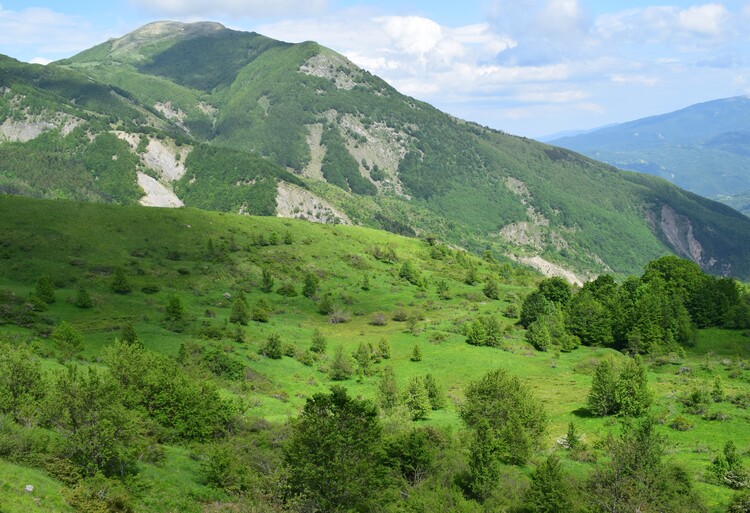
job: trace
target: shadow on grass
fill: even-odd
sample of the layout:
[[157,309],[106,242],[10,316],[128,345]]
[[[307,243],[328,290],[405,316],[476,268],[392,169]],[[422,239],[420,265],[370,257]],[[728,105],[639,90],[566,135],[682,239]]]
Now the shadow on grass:
[[599,416],[594,414],[587,408],[583,407],[577,409],[572,412],[576,417],[581,418],[594,418]]

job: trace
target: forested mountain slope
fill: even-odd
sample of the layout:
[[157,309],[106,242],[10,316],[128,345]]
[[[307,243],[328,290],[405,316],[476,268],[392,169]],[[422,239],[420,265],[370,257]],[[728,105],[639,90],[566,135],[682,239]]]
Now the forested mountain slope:
[[[691,258],[713,273],[750,276],[750,222],[734,211],[681,190],[664,181],[618,170],[570,152],[459,120],[404,95],[336,53],[311,42],[291,45],[255,34],[232,31],[214,23],[183,24],[160,21],[44,68],[4,60],[2,105],[13,127],[38,121],[53,125],[36,137],[9,136],[0,148],[8,156],[0,169],[0,183],[6,192],[174,206],[185,204],[201,208],[361,224],[409,235],[432,235],[478,252],[486,250],[558,272],[564,267],[584,277],[610,271],[617,273],[636,272],[649,260],[671,252]],[[122,102],[97,110],[39,78],[64,73],[69,81],[107,92],[105,100]],[[99,123],[68,132],[63,124],[52,122],[61,111],[84,108],[96,112]],[[20,99],[46,94],[61,105],[31,114]],[[45,186],[38,170],[52,159],[60,179]],[[100,190],[105,168],[119,186],[117,194]],[[100,159],[85,159],[90,151],[99,151]],[[75,175],[86,187],[72,186]],[[118,110],[136,110],[120,116]]]

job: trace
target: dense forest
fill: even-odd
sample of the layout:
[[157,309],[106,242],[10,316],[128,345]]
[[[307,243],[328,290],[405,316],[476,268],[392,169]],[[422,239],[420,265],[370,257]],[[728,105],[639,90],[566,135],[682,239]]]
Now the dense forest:
[[578,289],[557,278],[541,278],[487,253],[479,257],[451,248],[435,238],[407,239],[367,229],[193,211],[168,211],[3,197],[0,208],[16,213],[0,231],[0,334],[0,478],[2,511],[193,511],[384,512],[746,511],[750,500],[745,450],[750,442],[745,430],[750,394],[745,330],[750,327],[750,295],[739,281],[704,274],[695,263],[669,256],[648,263],[641,275],[618,281],[605,274]]

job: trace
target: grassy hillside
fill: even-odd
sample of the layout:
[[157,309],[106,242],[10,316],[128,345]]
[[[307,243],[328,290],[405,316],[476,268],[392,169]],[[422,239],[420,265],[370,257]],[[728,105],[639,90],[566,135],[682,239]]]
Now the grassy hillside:
[[[332,203],[357,223],[403,233],[431,233],[477,252],[487,250],[521,259],[539,256],[586,276],[603,272],[634,273],[652,259],[671,251],[694,260],[713,272],[747,276],[746,254],[750,246],[750,224],[708,203],[700,203],[675,188],[642,180],[637,185],[628,175],[575,154],[455,119],[400,93],[340,55],[313,42],[288,45],[253,34],[232,31],[215,24],[177,24],[160,21],[58,63],[66,69],[79,70],[101,81],[125,89],[141,103],[161,112],[188,135],[215,146],[256,153],[298,175],[321,199]],[[178,194],[187,204],[211,209],[237,211],[237,202],[227,202],[229,177],[217,169],[215,179],[194,183],[190,195]],[[676,234],[673,211],[681,221]],[[713,251],[722,245],[722,255]],[[688,233],[699,234],[690,241]],[[206,61],[212,66],[194,65]]]
[[[223,397],[236,401],[240,417],[228,438],[192,444],[157,434],[153,453],[137,464],[137,473],[124,479],[66,481],[58,466],[42,468],[33,459],[23,460],[13,450],[24,438],[7,416],[0,418],[0,486],[7,490],[0,503],[5,512],[28,511],[29,498],[18,488],[32,483],[45,511],[69,511],[65,503],[105,486],[107,498],[120,493],[134,511],[200,511],[220,503],[229,508],[261,499],[278,474],[259,474],[251,493],[241,493],[208,480],[217,449],[240,440],[259,445],[254,462],[276,468],[275,452],[288,436],[282,423],[299,414],[307,399],[342,383],[353,397],[376,399],[384,367],[391,367],[401,392],[415,376],[432,375],[447,398],[444,408],[428,412],[428,420],[412,421],[403,407],[380,417],[389,436],[413,428],[433,428],[444,434],[440,456],[454,468],[429,471],[442,479],[464,466],[468,438],[458,414],[467,386],[492,369],[503,368],[520,378],[549,413],[550,423],[541,448],[527,466],[504,466],[503,481],[518,490],[528,486],[530,473],[551,451],[562,457],[565,474],[579,485],[600,464],[607,461],[604,439],[621,428],[613,418],[589,415],[586,400],[596,363],[608,356],[621,366],[628,358],[604,347],[580,347],[570,352],[538,352],[525,340],[525,331],[516,325],[522,302],[540,279],[521,268],[482,259],[451,249],[439,241],[404,238],[367,228],[321,225],[269,217],[251,217],[186,209],[171,210],[39,200],[2,196],[0,206],[0,261],[0,339],[17,348],[27,348],[43,360],[43,368],[52,373],[61,368],[62,352],[51,333],[65,321],[83,335],[83,352],[67,362],[79,367],[107,368],[114,341],[132,327],[146,349],[177,360],[194,376],[218,386]],[[684,347],[685,355],[671,354],[648,358],[648,379],[656,399],[652,410],[658,421],[658,433],[669,436],[669,461],[683,464],[711,511],[722,511],[732,492],[704,477],[713,458],[730,439],[743,451],[750,443],[746,424],[750,349],[743,330],[700,329],[693,346]],[[385,339],[391,357],[372,363],[371,372],[340,381],[330,379],[337,347],[355,356],[364,343],[378,348]],[[464,326],[481,317],[496,319],[502,334],[498,347],[468,345]],[[727,398],[690,413],[686,404],[693,391],[709,390],[719,378]],[[583,456],[573,456],[557,444],[573,421],[589,447]],[[265,311],[266,322],[249,320],[247,326],[230,322],[237,299],[243,293],[252,312]],[[398,506],[410,511],[433,493],[429,479],[424,486],[405,489],[412,498]],[[55,301],[44,306],[35,298],[42,275],[51,279]],[[268,358],[268,341],[277,334],[281,342],[281,359]],[[308,298],[302,292],[309,275],[317,277],[318,289]],[[309,351],[317,332],[326,341],[322,354]],[[120,269],[130,292],[112,290]],[[497,299],[490,299],[484,292],[490,280],[498,283]],[[185,312],[178,321],[170,317],[176,297]],[[79,307],[82,286],[91,299],[91,307]],[[685,431],[669,427],[683,422],[691,428]],[[320,313],[326,300],[332,302],[327,314]],[[467,502],[466,511],[483,511]],[[422,360],[413,361],[416,346]],[[501,495],[511,501],[510,488]]]

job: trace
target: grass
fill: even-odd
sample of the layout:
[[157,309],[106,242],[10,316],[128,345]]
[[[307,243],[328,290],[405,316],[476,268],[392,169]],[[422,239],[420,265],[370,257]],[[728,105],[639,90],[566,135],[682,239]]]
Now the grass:
[[[339,344],[352,354],[362,341],[376,346],[381,337],[389,340],[392,356],[374,367],[392,366],[401,390],[412,376],[432,373],[447,395],[448,405],[419,424],[462,429],[458,413],[467,384],[499,366],[522,378],[545,405],[551,419],[544,451],[555,450],[555,440],[566,433],[568,423],[574,422],[595,453],[606,436],[619,430],[616,419],[591,417],[585,407],[594,364],[607,355],[623,362],[625,356],[608,349],[583,347],[561,354],[535,352],[525,341],[523,332],[501,315],[508,305],[519,305],[537,278],[517,269],[490,263],[456,250],[447,250],[441,259],[432,258],[434,248],[426,242],[359,227],[327,226],[275,218],[257,218],[185,209],[168,210],[44,201],[0,196],[0,218],[7,220],[0,229],[0,289],[10,289],[23,298],[33,291],[36,278],[45,273],[57,284],[56,299],[32,329],[0,325],[0,335],[51,347],[45,333],[65,319],[85,334],[85,359],[95,363],[129,321],[149,349],[175,355],[182,343],[217,344],[251,371],[243,382],[220,381],[225,393],[244,401],[244,415],[282,423],[298,414],[307,398],[334,385],[324,371]],[[670,441],[670,459],[685,465],[698,480],[701,493],[717,512],[727,501],[731,491],[701,481],[714,454],[731,438],[744,454],[750,449],[749,411],[727,401],[711,405],[708,410],[726,412],[728,420],[711,420],[684,412],[680,399],[697,386],[711,386],[716,376],[722,379],[728,398],[749,392],[748,338],[736,330],[702,329],[683,359],[650,361],[649,379],[657,401],[653,409]],[[195,504],[223,499],[201,483],[200,465],[188,448],[166,447],[166,459],[158,466],[144,465],[137,477],[141,491],[135,498],[140,511],[163,511],[165,505],[180,511],[197,511]],[[350,321],[335,325],[317,311],[317,303],[301,295],[285,298],[274,291],[286,282],[300,289],[306,272],[319,274],[320,294],[331,292],[336,304],[350,314]],[[305,350],[317,328],[327,338],[327,355],[309,367],[288,356],[273,361],[258,354],[270,334],[278,333],[283,343]],[[232,296],[243,289],[251,307],[262,297],[274,306],[268,323],[251,323],[244,327],[245,343],[233,342],[235,326],[228,323]],[[479,314],[495,315],[509,330],[501,349],[470,346],[459,328]],[[170,331],[163,320],[166,304],[174,294],[182,299],[188,320],[183,332]],[[352,395],[375,399],[379,379],[376,375],[342,382]],[[409,260],[428,283],[424,290],[397,277],[402,262]],[[113,268],[123,268],[133,289],[129,294],[116,294],[110,288]],[[84,283],[95,303],[92,309],[79,309],[73,303],[79,283]],[[501,282],[501,300],[489,301],[480,291],[490,276]],[[5,462],[0,477],[12,489],[23,474]],[[270,269],[276,281],[273,293],[259,290],[262,268]],[[393,249],[399,262],[391,263],[375,259],[373,248]],[[676,431],[668,426],[681,413],[695,426],[689,431]],[[481,282],[472,286],[464,284],[466,265],[477,266]],[[583,476],[592,469],[592,463],[565,462],[573,475]],[[391,319],[395,310],[406,309],[418,318],[413,325]],[[444,301],[435,291],[437,280],[447,281],[452,298]],[[261,233],[268,240],[276,232],[277,245],[255,245]],[[208,326],[218,331],[219,339],[210,341],[201,335]],[[418,363],[410,360],[414,345],[419,345],[424,359]],[[385,325],[375,326],[371,321],[375,313],[384,313]],[[359,287],[367,274],[371,290]],[[207,253],[210,238],[216,254]],[[47,368],[60,365],[49,359]]]

